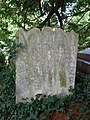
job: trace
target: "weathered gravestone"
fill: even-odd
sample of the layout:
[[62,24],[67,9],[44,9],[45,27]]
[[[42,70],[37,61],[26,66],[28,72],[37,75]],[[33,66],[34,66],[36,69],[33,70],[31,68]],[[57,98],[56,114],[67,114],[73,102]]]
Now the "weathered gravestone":
[[90,73],[90,48],[86,48],[86,49],[79,51],[77,55],[77,68],[81,69],[82,70],[88,72],[86,73]]
[[16,62],[16,103],[21,102],[25,102],[25,100],[30,101],[31,98],[38,94],[53,95],[57,95],[61,94],[65,95],[69,94],[69,91],[68,90],[71,85],[74,89],[75,77],[76,64],[77,54],[77,41],[78,37],[76,33],[72,31],[73,32],[67,33],[65,32],[60,29],[56,29],[54,32],[51,28],[47,27],[44,27],[41,32],[39,29],[35,28],[27,32],[26,32],[23,30],[22,29],[18,31],[16,35],[18,44],[18,50]]

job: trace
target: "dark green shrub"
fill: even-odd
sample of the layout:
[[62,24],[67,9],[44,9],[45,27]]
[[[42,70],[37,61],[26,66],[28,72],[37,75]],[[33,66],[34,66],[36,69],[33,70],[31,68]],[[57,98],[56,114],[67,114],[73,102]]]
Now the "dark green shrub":
[[[31,103],[23,103],[15,104],[15,68],[14,64],[9,64],[5,66],[5,71],[1,71],[0,74],[0,82],[3,84],[0,84],[0,120],[15,120],[13,119],[20,120],[45,120],[46,116],[50,113],[58,111],[59,112],[65,113],[66,111],[66,107],[70,104],[75,107],[76,107],[74,101],[75,103],[75,100],[81,103],[80,107],[75,108],[80,112],[85,112],[86,116],[87,116],[86,118],[87,120],[89,119],[89,115],[88,108],[90,105],[90,74],[87,74],[83,72],[77,72],[76,79],[76,85],[74,90],[73,91],[73,95],[70,95],[62,98],[58,98],[54,95],[55,96],[50,96],[50,95],[46,97],[45,95],[38,95],[37,94],[36,99],[31,98]],[[69,111],[70,115],[66,118],[69,119],[73,114],[73,113],[72,109]],[[83,120],[83,115],[81,117]],[[42,114],[43,112],[44,114],[44,115]],[[76,119],[78,120],[78,118]]]

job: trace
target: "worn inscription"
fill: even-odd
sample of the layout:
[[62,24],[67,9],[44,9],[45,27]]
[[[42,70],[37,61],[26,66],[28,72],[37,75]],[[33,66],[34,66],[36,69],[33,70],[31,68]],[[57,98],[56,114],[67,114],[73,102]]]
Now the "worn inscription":
[[72,31],[73,32],[67,33],[65,32],[60,29],[56,29],[54,32],[51,28],[47,27],[44,27],[41,32],[39,29],[35,28],[27,32],[26,32],[23,30],[22,29],[17,32],[16,36],[17,40],[17,44],[22,44],[23,47],[17,49],[16,69],[16,102],[24,102],[22,98],[28,98],[28,100],[29,102],[31,98],[38,94],[54,95],[55,94],[57,95],[63,92],[65,95],[69,94],[68,90],[71,85],[74,89],[75,77],[76,64],[77,52],[77,41],[78,37],[76,33]]

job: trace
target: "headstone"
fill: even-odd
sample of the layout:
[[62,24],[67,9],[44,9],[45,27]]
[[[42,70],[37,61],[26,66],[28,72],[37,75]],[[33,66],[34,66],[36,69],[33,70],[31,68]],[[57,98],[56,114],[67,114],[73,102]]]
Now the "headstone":
[[27,32],[21,29],[17,32],[16,36],[17,40],[17,46],[18,46],[17,50],[16,69],[16,103],[30,101],[31,98],[38,94],[53,95],[60,95],[58,94],[68,95],[69,93],[69,91],[68,90],[71,85],[74,89],[75,79],[76,62],[77,56],[77,52],[78,36],[75,32],[71,31],[70,33],[67,33],[60,29],[55,29],[54,32],[51,28],[47,27],[44,27],[41,31],[37,28],[33,28],[32,30],[28,31]]
[[79,51],[77,55],[77,68],[78,68],[88,73],[90,73],[90,48],[86,48],[86,49]]

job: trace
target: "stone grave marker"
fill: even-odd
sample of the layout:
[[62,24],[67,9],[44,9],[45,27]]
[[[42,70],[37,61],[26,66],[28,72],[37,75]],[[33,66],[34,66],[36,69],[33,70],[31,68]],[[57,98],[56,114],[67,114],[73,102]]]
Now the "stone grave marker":
[[22,29],[21,29],[16,33],[17,45],[19,46],[17,49],[16,68],[16,103],[30,101],[31,98],[38,94],[53,95],[58,95],[62,94],[63,96],[69,94],[69,92],[68,90],[71,85],[74,89],[75,79],[76,61],[77,57],[77,53],[78,35],[73,31],[72,31],[69,33],[67,33],[62,30],[58,28],[53,31],[53,29],[48,27],[44,27],[41,31],[37,28],[34,28],[28,31],[27,32]]

